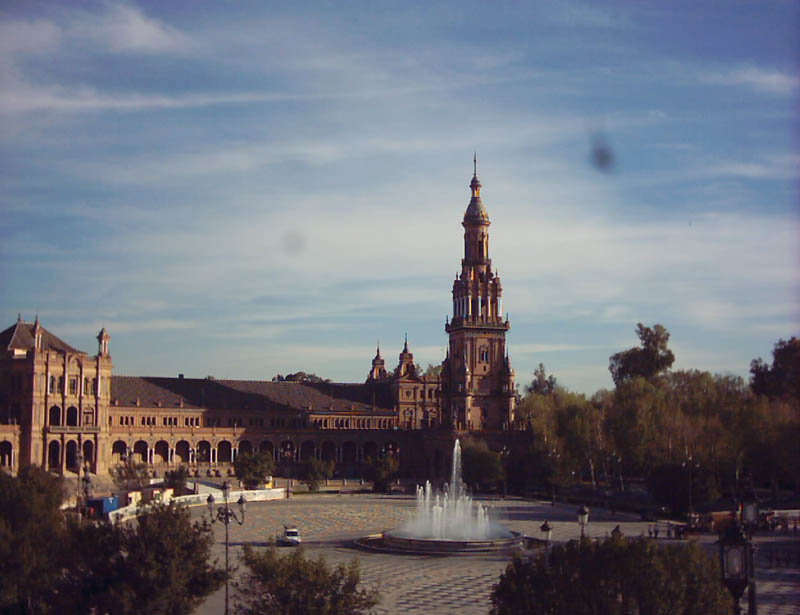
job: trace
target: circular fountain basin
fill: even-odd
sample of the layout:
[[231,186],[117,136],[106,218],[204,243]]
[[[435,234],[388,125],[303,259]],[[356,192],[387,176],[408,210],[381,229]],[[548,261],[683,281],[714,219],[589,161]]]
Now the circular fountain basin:
[[484,539],[468,539],[460,540],[425,538],[409,537],[394,534],[390,531],[382,533],[382,545],[384,550],[431,554],[459,554],[512,551],[522,547],[523,536],[519,533],[509,532],[510,536]]

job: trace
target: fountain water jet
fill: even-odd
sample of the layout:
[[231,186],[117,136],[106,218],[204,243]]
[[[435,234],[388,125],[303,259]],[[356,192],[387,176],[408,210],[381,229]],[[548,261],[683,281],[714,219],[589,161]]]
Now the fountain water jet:
[[414,517],[401,527],[382,533],[383,547],[394,550],[421,552],[456,553],[507,550],[521,546],[522,536],[489,519],[488,511],[482,504],[474,502],[468,493],[462,479],[460,442],[456,439],[453,450],[453,462],[450,483],[439,493],[434,492],[428,480],[424,487],[417,486],[417,508]]

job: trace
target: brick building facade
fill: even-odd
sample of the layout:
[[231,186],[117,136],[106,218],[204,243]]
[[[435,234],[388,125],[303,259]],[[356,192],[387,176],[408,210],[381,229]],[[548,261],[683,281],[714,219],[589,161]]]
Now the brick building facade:
[[313,456],[334,461],[343,476],[360,476],[362,464],[390,451],[400,456],[401,468],[420,476],[439,477],[447,464],[454,435],[477,430],[487,435],[508,430],[513,420],[515,399],[514,378],[505,344],[509,323],[502,315],[502,287],[489,259],[489,218],[480,196],[481,185],[475,172],[471,182],[471,199],[464,216],[464,257],[452,290],[453,313],[444,326],[450,342],[439,374],[418,374],[407,338],[395,369],[389,372],[378,349],[364,384],[259,381],[113,376],[108,334],[103,328],[97,336],[97,354],[92,356],[65,343],[38,323],[28,324],[21,319],[0,334],[0,466],[15,473],[21,465],[33,463],[61,473],[75,471],[81,461],[100,474],[127,457],[163,470],[183,463],[193,469],[211,469],[229,464],[242,452],[268,451],[283,468]]

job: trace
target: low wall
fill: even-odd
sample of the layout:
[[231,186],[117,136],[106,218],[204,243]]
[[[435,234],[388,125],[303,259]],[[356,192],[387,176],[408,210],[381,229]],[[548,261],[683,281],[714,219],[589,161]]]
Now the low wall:
[[[229,505],[236,503],[241,495],[246,502],[256,502],[282,499],[286,497],[285,489],[242,490],[231,491],[229,497]],[[175,497],[168,500],[164,499],[161,503],[175,502],[189,506],[203,506],[207,505],[208,493],[201,493]],[[139,509],[139,504],[132,504],[110,512],[107,516],[111,522],[126,521],[135,517]],[[223,503],[222,498],[217,496],[214,503],[219,504]]]

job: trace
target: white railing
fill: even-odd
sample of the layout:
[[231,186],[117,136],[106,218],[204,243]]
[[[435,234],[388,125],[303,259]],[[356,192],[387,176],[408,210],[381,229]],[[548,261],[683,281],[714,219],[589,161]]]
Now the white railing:
[[[281,488],[250,490],[232,490],[229,495],[229,504],[235,504],[242,495],[247,502],[253,502],[274,500],[286,498],[285,489]],[[200,493],[162,499],[160,503],[167,503],[172,501],[189,506],[202,506],[207,504],[208,493]],[[140,507],[140,503],[135,503],[117,509],[108,513],[109,520],[113,522],[130,520],[135,517]],[[216,503],[222,503],[221,496],[216,498]]]

